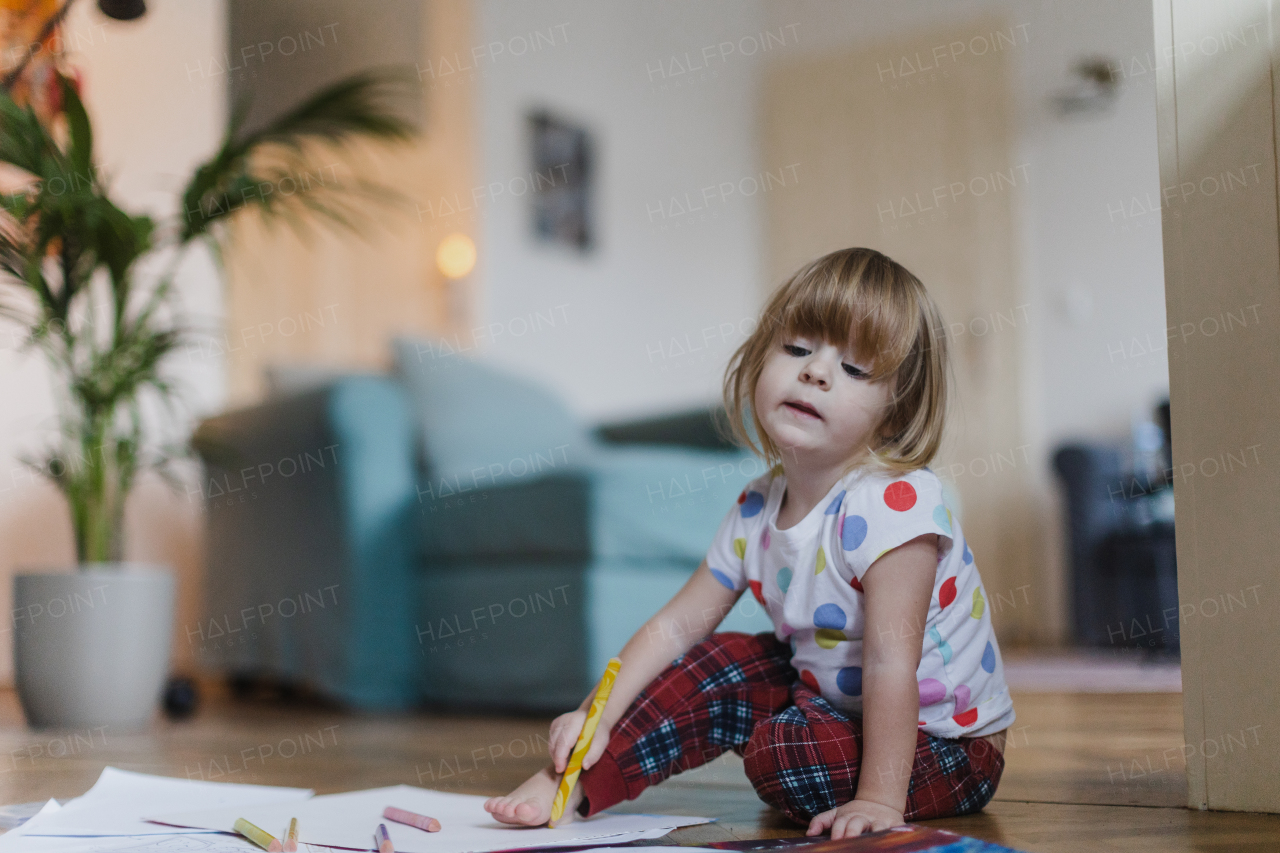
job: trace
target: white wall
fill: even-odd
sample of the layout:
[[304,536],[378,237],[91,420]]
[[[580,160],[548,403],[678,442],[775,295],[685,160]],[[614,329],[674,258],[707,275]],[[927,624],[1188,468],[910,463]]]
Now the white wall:
[[[152,0],[145,17],[135,22],[114,22],[99,14],[94,3],[77,3],[65,30],[73,64],[83,71],[83,94],[94,128],[97,160],[103,174],[111,177],[115,201],[130,212],[167,218],[179,210],[177,194],[196,163],[214,151],[223,131],[225,79],[193,70],[224,54],[225,20],[222,0],[196,3]],[[48,375],[38,354],[16,351],[17,329],[7,324],[0,327],[0,607],[8,614],[12,573],[24,569],[64,569],[74,565],[74,548],[65,503],[58,492],[19,463],[19,455],[38,455],[55,424]],[[190,619],[199,581],[200,507],[150,477],[143,477],[128,508],[126,558],[166,563],[179,571],[179,626]],[[224,366],[219,359],[175,358],[175,375],[185,389],[183,417],[163,430],[167,438],[184,438],[196,416],[218,410],[224,395]],[[209,259],[197,251],[185,263],[179,277],[182,309],[191,321],[206,327],[221,323],[221,289]],[[0,681],[10,678],[12,621],[0,622]],[[192,656],[179,638],[175,647],[175,664],[182,667]]]
[[[762,258],[761,210],[755,199],[717,193],[702,211],[680,214],[671,197],[701,199],[702,188],[759,174],[756,116],[756,58],[719,52],[718,44],[758,34],[763,27],[760,3],[719,1],[702,3],[564,2],[517,3],[479,0],[476,45],[503,44],[503,52],[482,50],[474,72],[479,87],[482,164],[477,182],[505,184],[530,172],[524,121],[529,108],[546,107],[590,129],[596,141],[598,246],[589,256],[532,241],[527,199],[504,194],[483,201],[476,325],[495,324],[478,348],[504,365],[552,384],[578,415],[593,421],[700,405],[717,399],[724,362],[749,331],[758,304]],[[521,36],[537,31],[558,36],[557,45],[517,57]],[[706,70],[678,72],[687,57]],[[534,312],[538,330],[521,334]],[[714,59],[701,59],[710,45]]]
[[[1029,299],[1042,322],[1028,338],[1034,368],[1028,375],[1034,437],[1046,450],[1071,437],[1102,435],[1126,439],[1133,417],[1148,417],[1157,399],[1168,392],[1161,212],[1149,203],[1161,197],[1156,149],[1156,108],[1151,5],[1145,0],[1082,0],[1073,3],[1009,4],[1016,15],[1023,4],[1035,13],[1025,16],[1036,36],[1032,48],[1019,56],[1023,156],[1035,178],[1028,184],[1025,279]],[[1068,84],[1068,68],[1087,53],[1111,57],[1124,72],[1114,110],[1098,117],[1064,119],[1052,113],[1047,98]]]

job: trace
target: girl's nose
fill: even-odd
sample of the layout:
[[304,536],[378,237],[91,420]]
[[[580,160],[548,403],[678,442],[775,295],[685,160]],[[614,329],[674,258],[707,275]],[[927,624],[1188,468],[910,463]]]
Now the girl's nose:
[[827,377],[825,368],[815,360],[808,363],[802,371],[802,376],[805,381],[809,382],[813,382],[824,388],[828,386],[829,381]]

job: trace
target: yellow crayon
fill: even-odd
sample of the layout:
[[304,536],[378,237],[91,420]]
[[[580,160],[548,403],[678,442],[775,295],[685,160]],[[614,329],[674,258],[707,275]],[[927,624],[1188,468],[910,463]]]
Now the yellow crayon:
[[243,835],[258,846],[273,853],[280,853],[282,846],[278,839],[243,818],[238,818],[234,824],[235,831]]
[[615,656],[609,662],[598,686],[582,730],[575,745],[553,802],[549,824],[553,824],[561,818],[571,793],[581,771],[583,759],[590,747],[593,736],[621,666],[621,660]]

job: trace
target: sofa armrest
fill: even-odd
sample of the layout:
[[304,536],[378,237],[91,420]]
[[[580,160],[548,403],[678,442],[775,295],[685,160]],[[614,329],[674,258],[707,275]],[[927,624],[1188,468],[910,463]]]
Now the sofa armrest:
[[215,416],[201,423],[192,442],[207,467],[201,490],[208,509],[206,619],[191,639],[201,645],[203,659],[224,669],[262,672],[309,683],[349,705],[367,708],[407,707],[418,701],[413,558],[417,530],[414,449],[406,400],[396,383],[379,376],[347,376],[315,390]]
[[740,448],[729,438],[728,418],[722,406],[714,406],[648,418],[600,425],[595,428],[594,433],[601,441],[617,444],[666,444],[717,450],[736,450]]

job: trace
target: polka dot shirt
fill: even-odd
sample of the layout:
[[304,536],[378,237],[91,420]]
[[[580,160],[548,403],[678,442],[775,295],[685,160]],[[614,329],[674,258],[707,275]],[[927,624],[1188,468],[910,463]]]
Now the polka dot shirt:
[[792,663],[802,680],[844,713],[862,714],[862,648],[865,619],[861,579],[882,554],[923,534],[938,534],[938,562],[917,675],[920,695],[919,727],[930,735],[948,738],[982,736],[1008,727],[1015,718],[991,621],[986,594],[959,522],[945,502],[940,479],[926,467],[902,476],[856,471],[839,480],[802,521],[782,531],[775,525],[787,482],[780,465],[749,483],[720,525],[706,558],[716,580],[734,591],[748,589],[771,616],[777,638],[792,645]]

